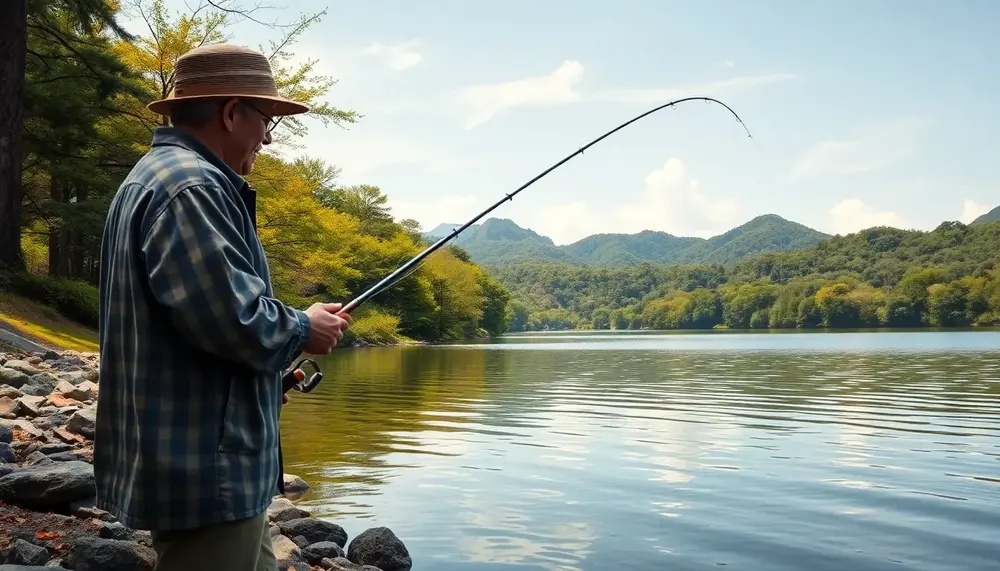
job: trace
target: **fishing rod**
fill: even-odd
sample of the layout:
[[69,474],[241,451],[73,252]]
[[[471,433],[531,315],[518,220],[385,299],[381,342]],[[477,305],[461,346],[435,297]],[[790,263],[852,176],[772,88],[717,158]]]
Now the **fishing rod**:
[[[461,226],[456,228],[351,301],[341,309],[341,313],[349,313],[376,295],[390,288],[416,270],[425,258],[439,249],[469,227],[494,210],[551,172],[594,145],[618,131],[639,120],[658,111],[691,101],[701,101],[718,104],[726,108],[744,128],[749,138],[753,138],[745,123],[734,110],[724,103],[714,98],[705,96],[691,96],[662,104],[631,119],[604,133],[565,157],[502,198]],[[317,386],[322,379],[322,373],[318,365],[309,358],[301,360],[283,376],[283,392],[294,389],[303,392],[309,392]],[[315,372],[307,381],[301,368],[302,364],[310,364]]]

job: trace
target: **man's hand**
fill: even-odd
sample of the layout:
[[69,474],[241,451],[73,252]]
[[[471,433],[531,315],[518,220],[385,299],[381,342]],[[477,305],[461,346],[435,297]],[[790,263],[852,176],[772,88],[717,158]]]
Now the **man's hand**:
[[311,329],[310,337],[304,351],[316,355],[329,354],[332,349],[342,338],[344,333],[350,325],[351,319],[347,313],[337,313],[344,305],[340,303],[316,303],[309,307],[305,312],[310,319]]

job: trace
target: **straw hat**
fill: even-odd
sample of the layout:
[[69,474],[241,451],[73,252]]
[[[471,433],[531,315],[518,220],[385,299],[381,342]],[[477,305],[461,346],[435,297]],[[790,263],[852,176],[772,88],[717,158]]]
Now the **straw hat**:
[[250,98],[269,102],[272,116],[294,115],[308,112],[309,106],[282,97],[278,93],[268,59],[262,54],[245,47],[228,44],[213,44],[192,49],[178,59],[175,70],[174,88],[167,98],[148,103],[148,109],[160,115],[169,115],[173,102],[203,99],[222,98]]

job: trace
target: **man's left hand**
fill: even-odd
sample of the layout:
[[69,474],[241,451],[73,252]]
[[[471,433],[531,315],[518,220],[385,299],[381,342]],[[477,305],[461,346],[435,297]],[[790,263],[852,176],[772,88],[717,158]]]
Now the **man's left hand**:
[[289,402],[289,398],[287,394],[283,394],[282,397],[282,404],[284,405],[288,403]]

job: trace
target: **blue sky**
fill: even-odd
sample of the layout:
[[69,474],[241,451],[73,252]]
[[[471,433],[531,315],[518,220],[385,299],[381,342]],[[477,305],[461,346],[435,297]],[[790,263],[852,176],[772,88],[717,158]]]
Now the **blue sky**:
[[[624,129],[558,169],[492,213],[566,243],[594,233],[656,229],[679,235],[713,236],[763,213],[774,213],[824,231],[844,233],[879,224],[930,230],[943,220],[969,220],[1000,203],[1000,113],[989,97],[1000,93],[1000,35],[989,36],[1000,25],[1000,3],[983,0],[956,2],[709,2],[552,0],[319,2],[306,0],[296,9],[309,12],[328,7],[330,13],[292,48],[299,57],[318,58],[320,71],[340,80],[328,95],[331,104],[366,115],[348,130],[312,124],[304,150],[342,168],[341,184],[378,184],[390,198],[395,216],[416,218],[427,230],[440,222],[462,222],[605,130],[667,100],[690,95],[711,95],[730,105],[749,125],[754,141],[723,107],[698,102],[662,111]],[[231,41],[257,48],[269,38],[258,25],[240,24]]]

